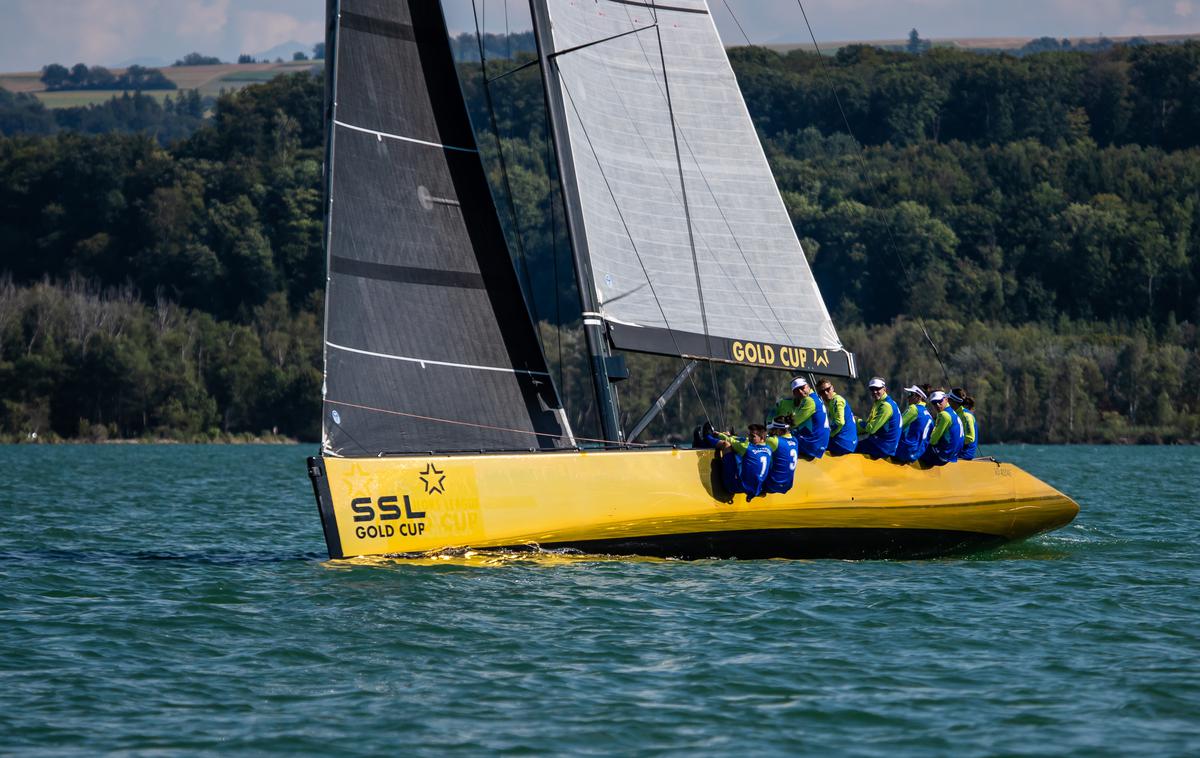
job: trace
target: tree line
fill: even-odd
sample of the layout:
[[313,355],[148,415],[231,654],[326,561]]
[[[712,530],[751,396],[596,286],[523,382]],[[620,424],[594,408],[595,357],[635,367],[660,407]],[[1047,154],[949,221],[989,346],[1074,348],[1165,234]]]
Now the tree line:
[[[885,374],[894,382],[943,381],[916,320],[938,341],[952,383],[966,385],[979,401],[984,441],[1176,441],[1200,439],[1200,407],[1191,388],[1200,385],[1200,147],[1176,123],[1198,105],[1199,44],[1152,48],[989,57],[934,49],[918,55],[854,48],[823,65],[815,56],[739,48],[731,56],[784,197],[841,334],[863,372]],[[220,97],[200,129],[165,145],[146,133],[87,136],[70,130],[0,137],[0,272],[7,272],[0,308],[0,435],[82,437],[176,436],[201,439],[248,433],[316,438],[319,414],[320,328],[324,261],[321,244],[322,81],[297,73]],[[464,86],[493,186],[512,190],[517,222],[500,202],[513,252],[575,427],[582,435],[594,423],[561,213],[553,198],[539,79],[532,68],[492,83],[508,177],[502,177],[476,62],[461,64]],[[684,439],[703,417],[736,424],[758,419],[784,386],[783,374],[719,366],[696,374],[698,392],[682,392],[648,431],[654,439]],[[634,421],[680,367],[678,360],[630,354],[632,378],[619,386],[623,414]],[[866,124],[863,152],[816,104],[830,99],[832,81],[853,124]],[[1073,88],[1065,102],[1031,124],[1024,96]],[[1118,92],[1113,112],[1129,114],[1119,130],[1104,118],[1100,92]],[[1007,131],[976,111],[1004,102],[1011,108]],[[838,388],[866,411],[866,394],[842,382]],[[994,87],[967,94],[984,65]],[[494,61],[496,74],[514,62]]]
[[47,108],[34,94],[12,93],[0,88],[0,135],[47,135],[62,132],[97,135],[116,133],[137,133],[150,135],[161,145],[165,146],[189,136],[206,123],[206,112],[215,104],[215,98],[202,96],[197,90],[182,90],[174,96],[168,94],[161,99],[138,92],[125,92],[101,103],[73,107]]
[[47,91],[80,90],[177,90],[177,85],[163,74],[160,70],[136,65],[129,66],[123,74],[115,74],[104,66],[88,66],[82,63],[76,64],[69,69],[61,64],[55,63],[43,67],[41,79]]

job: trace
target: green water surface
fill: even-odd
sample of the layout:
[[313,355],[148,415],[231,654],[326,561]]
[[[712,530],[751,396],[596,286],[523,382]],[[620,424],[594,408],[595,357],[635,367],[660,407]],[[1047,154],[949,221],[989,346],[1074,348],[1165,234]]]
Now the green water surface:
[[363,565],[328,563],[304,463],[308,447],[210,446],[0,447],[0,754],[51,755],[218,753],[363,755],[614,754],[924,755],[1200,755],[1200,448],[992,447],[987,452],[1017,463],[1075,497],[1084,509],[1074,524],[1050,535],[967,558],[903,562],[783,561],[660,561],[552,556],[455,559]]

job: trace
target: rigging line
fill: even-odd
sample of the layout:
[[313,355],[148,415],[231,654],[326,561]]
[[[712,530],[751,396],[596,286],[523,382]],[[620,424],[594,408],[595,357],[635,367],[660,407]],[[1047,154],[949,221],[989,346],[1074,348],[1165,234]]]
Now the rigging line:
[[[822,67],[830,84],[830,90],[834,98],[848,133],[856,147],[859,160],[869,185],[869,169],[863,146],[855,136],[838,94],[832,77],[828,69],[828,65],[817,41],[801,0],[797,0],[800,9]],[[909,269],[896,241],[892,226],[885,213],[881,214],[887,234],[888,241],[894,255],[898,261],[902,272],[909,287],[910,293],[914,291],[914,283]],[[945,379],[948,385],[952,384],[948,371],[938,348],[925,325],[924,321],[919,314],[914,314],[926,340],[930,346],[941,368]]]
[[582,44],[576,46],[552,53],[546,57],[552,60],[560,56],[583,49],[651,29],[657,29],[657,23],[651,25],[634,29]]
[[[459,426],[463,426],[494,431],[500,431],[540,437],[548,437],[558,439],[572,439],[570,435],[549,433],[475,423],[409,413],[342,401],[326,399],[324,402],[335,405],[420,420]],[[626,443],[615,443],[611,441],[602,439],[574,436],[573,439],[577,440],[607,444],[618,444],[625,446],[648,447],[648,444],[632,442]]]
[[530,61],[510,69],[503,73],[484,80],[488,84],[507,77],[539,63],[540,62],[536,59]]
[[[791,343],[795,342],[785,324],[767,296],[736,235],[699,161],[685,133],[681,135],[684,146],[688,149],[691,159],[718,211],[727,230],[762,298],[772,316],[780,328],[787,342]],[[728,276],[726,269],[719,256],[714,253],[706,240],[702,239],[704,246],[723,273]],[[646,50],[639,37],[638,44],[648,67],[653,68]],[[751,311],[764,327],[770,329],[757,308],[749,307]],[[618,88],[614,87],[618,94],[618,100],[631,122],[633,121],[624,102],[620,97]],[[634,127],[647,152],[651,152],[644,136]],[[635,22],[627,8],[625,13],[631,24]],[[754,305],[744,294],[743,299],[747,306]],[[657,166],[665,181],[667,177],[661,166]],[[667,181],[668,187],[674,196],[674,189]],[[663,88],[659,87],[660,95]]]
[[[680,186],[696,282],[700,312],[704,334],[706,352],[711,356],[712,350],[699,263],[688,200],[677,127],[674,113],[665,60],[665,51],[662,43],[661,30],[655,26],[662,68],[664,90],[666,97],[680,182]],[[717,403],[718,418],[722,427],[724,426],[724,405],[717,379],[714,362],[709,361],[710,374]],[[650,7],[654,6],[653,0]]]
[[[482,33],[479,23],[479,16],[475,15],[475,20],[480,57],[481,73],[484,83],[483,89],[491,126],[496,139],[498,156],[509,210],[512,217],[522,272],[533,317],[538,320],[538,307],[529,272],[529,268],[524,245],[520,219],[517,212],[498,123],[490,90],[487,81],[486,59]],[[472,0],[473,14],[475,11],[475,0]],[[486,10],[486,0],[482,0],[485,12]],[[539,333],[537,341],[541,342]]]
[[[572,95],[560,68],[559,80],[563,90],[579,123],[583,135],[603,180],[622,225],[657,306],[677,353],[682,357],[682,353],[661,303],[651,281],[650,276],[619,205],[594,145],[591,140],[583,120],[576,106]],[[699,390],[693,379],[692,384],[706,420],[712,422]]]
[[[373,455],[372,451],[361,443],[352,435],[339,423],[335,423],[336,428],[339,432],[344,433],[349,440],[359,447],[362,452],[368,455]],[[323,425],[322,434],[322,447],[324,448],[328,438]],[[322,403],[331,402],[322,397]],[[322,416],[324,419],[324,410],[322,410]],[[338,449],[340,454],[341,448]]]
[[722,0],[724,6],[737,27],[746,41],[748,46],[755,47],[744,30],[737,17],[733,12],[727,0]]

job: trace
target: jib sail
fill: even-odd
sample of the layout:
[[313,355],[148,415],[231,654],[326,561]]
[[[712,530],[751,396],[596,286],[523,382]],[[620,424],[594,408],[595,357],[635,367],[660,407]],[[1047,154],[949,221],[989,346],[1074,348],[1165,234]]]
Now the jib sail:
[[327,232],[328,268],[322,444],[327,454],[352,456],[427,451],[546,449],[572,444],[507,248],[479,158],[456,74],[440,4],[426,0],[328,0],[328,76]]
[[569,146],[569,165],[564,167],[564,194],[581,222],[572,240],[588,262],[600,318],[616,348],[833,374],[854,374],[852,355],[844,351],[781,198],[705,1],[677,0],[661,3],[626,0],[533,0],[544,5],[539,32],[548,49],[550,97],[557,98],[556,138]]

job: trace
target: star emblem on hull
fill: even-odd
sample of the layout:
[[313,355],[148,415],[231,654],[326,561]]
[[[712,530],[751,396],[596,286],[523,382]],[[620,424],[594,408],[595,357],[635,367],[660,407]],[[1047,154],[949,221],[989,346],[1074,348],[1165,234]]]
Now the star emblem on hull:
[[422,472],[420,472],[419,477],[424,486],[426,494],[437,494],[444,493],[445,489],[444,481],[445,477],[445,472],[436,468],[432,463],[428,463]]

